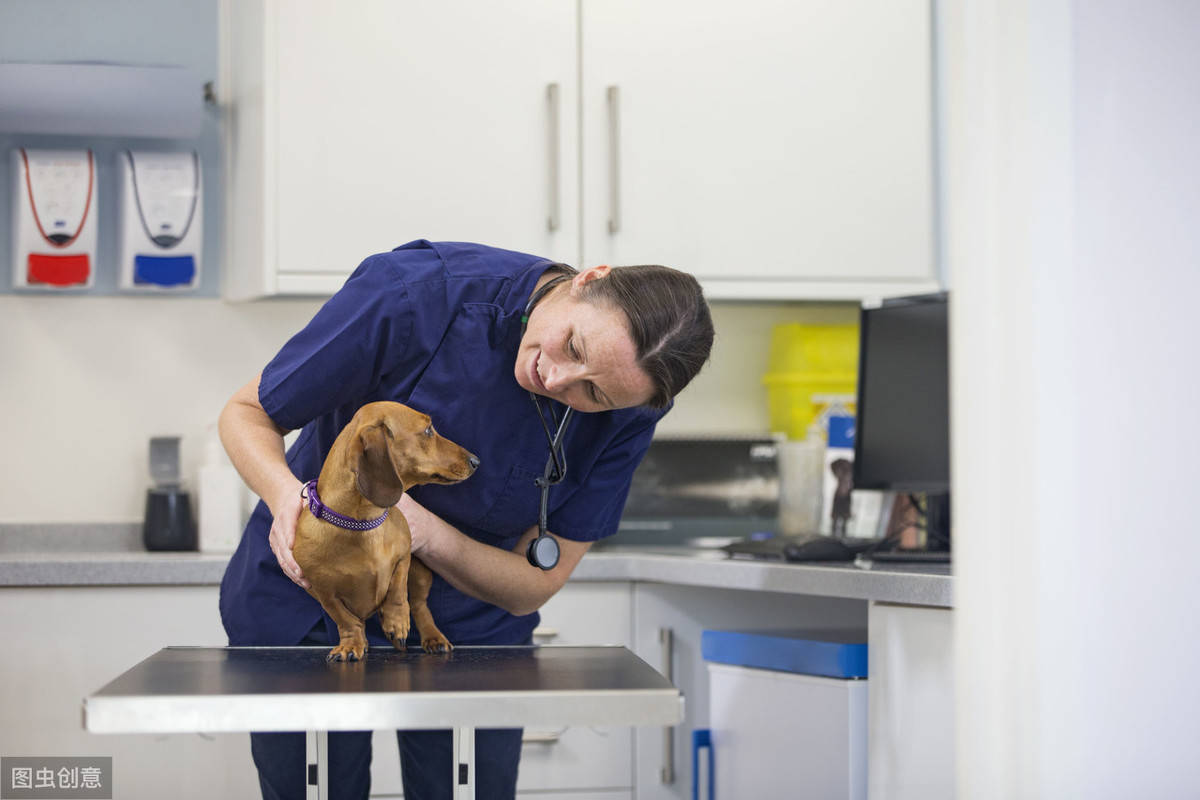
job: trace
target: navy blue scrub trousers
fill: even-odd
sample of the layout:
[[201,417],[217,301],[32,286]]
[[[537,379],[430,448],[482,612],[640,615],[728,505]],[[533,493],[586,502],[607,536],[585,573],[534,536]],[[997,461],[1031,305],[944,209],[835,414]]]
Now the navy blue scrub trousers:
[[[452,733],[448,730],[397,731],[405,800],[448,800],[453,796]],[[304,733],[251,733],[251,750],[264,800],[303,800],[306,796],[306,741]],[[477,800],[510,800],[514,798],[521,747],[522,728],[509,729],[477,729],[475,733],[475,788]],[[331,732],[328,736],[328,780],[330,800],[367,800],[370,791],[371,731],[358,732]],[[322,623],[318,624],[300,644],[328,645]]]

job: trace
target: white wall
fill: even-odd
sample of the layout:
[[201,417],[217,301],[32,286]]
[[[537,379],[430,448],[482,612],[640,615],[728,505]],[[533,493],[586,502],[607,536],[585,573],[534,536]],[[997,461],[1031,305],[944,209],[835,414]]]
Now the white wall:
[[193,484],[206,432],[233,391],[256,374],[294,329],[298,329],[320,305],[311,301],[289,301],[240,307],[209,299],[169,299],[0,295],[0,341],[6,343],[0,361],[0,436],[7,457],[0,458],[0,522],[134,522],[142,519],[145,490],[149,485],[148,439],[156,435],[181,435],[184,477]]
[[1195,639],[1200,541],[1193,497],[1200,427],[1193,401],[1200,390],[1195,343],[1200,340],[1200,146],[1200,6],[1189,2],[994,1],[948,5],[947,253],[956,291],[952,320],[953,477],[956,496],[956,667],[958,794],[962,798],[1183,797],[1200,793],[1200,762],[1193,751],[1200,738],[1200,643]]
[[[193,486],[206,432],[233,391],[254,376],[292,333],[304,325],[321,304],[314,300],[294,300],[235,305],[212,299],[0,295],[0,440],[5,457],[0,458],[0,522],[140,522],[148,480],[148,438],[155,435],[182,435],[183,472]],[[761,380],[766,364],[771,325],[785,321],[845,322],[857,319],[855,307],[740,303],[714,307],[717,336],[712,360],[660,427],[660,432],[691,433],[759,432],[767,428],[767,408]]]

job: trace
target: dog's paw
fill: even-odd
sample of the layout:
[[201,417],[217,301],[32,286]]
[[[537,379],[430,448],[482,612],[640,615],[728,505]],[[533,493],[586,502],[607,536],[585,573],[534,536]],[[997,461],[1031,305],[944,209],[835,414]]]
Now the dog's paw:
[[398,616],[381,615],[381,621],[384,634],[397,650],[405,651],[407,639],[410,629],[410,621],[406,614],[402,619]]
[[327,655],[327,662],[359,661],[364,658],[367,648],[367,642],[364,640],[360,642],[342,642]]
[[422,639],[421,645],[424,651],[431,654],[435,654],[446,653],[453,649],[453,645],[443,636],[438,634]]

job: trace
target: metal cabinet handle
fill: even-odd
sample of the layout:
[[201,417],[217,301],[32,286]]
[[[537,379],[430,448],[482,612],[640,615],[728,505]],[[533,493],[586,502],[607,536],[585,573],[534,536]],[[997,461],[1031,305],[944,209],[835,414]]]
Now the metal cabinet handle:
[[[660,783],[665,784],[673,784],[675,780],[674,749],[675,731],[674,727],[665,727],[663,742],[663,765],[660,775]],[[659,641],[662,654],[662,674],[673,683],[673,630],[669,628],[659,628]]]
[[546,96],[548,113],[547,120],[548,183],[547,188],[548,205],[547,228],[552,233],[560,228],[560,117],[561,111],[560,88],[558,83],[549,83],[546,88]]
[[620,199],[620,143],[619,139],[620,125],[620,102],[619,87],[615,85],[607,87],[606,93],[609,122],[609,202],[610,208],[607,231],[611,234],[617,233],[621,226]]

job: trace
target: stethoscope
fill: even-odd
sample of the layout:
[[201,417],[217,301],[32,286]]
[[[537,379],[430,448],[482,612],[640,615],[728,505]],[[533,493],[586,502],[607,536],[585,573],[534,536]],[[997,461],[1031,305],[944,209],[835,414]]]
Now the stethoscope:
[[[529,395],[534,405],[548,442],[550,450],[543,475],[533,481],[541,492],[538,535],[529,545],[526,555],[531,564],[544,570],[551,570],[559,561],[559,547],[557,542],[547,531],[549,487],[562,481],[566,473],[566,464],[562,441],[574,409],[567,407],[560,420],[553,407],[549,407],[550,417],[557,430],[552,434],[545,413],[536,393],[530,391]],[[567,274],[553,279],[546,283],[531,296],[524,310],[521,320],[521,334],[523,338],[531,311],[547,292],[557,284],[570,279]]]

